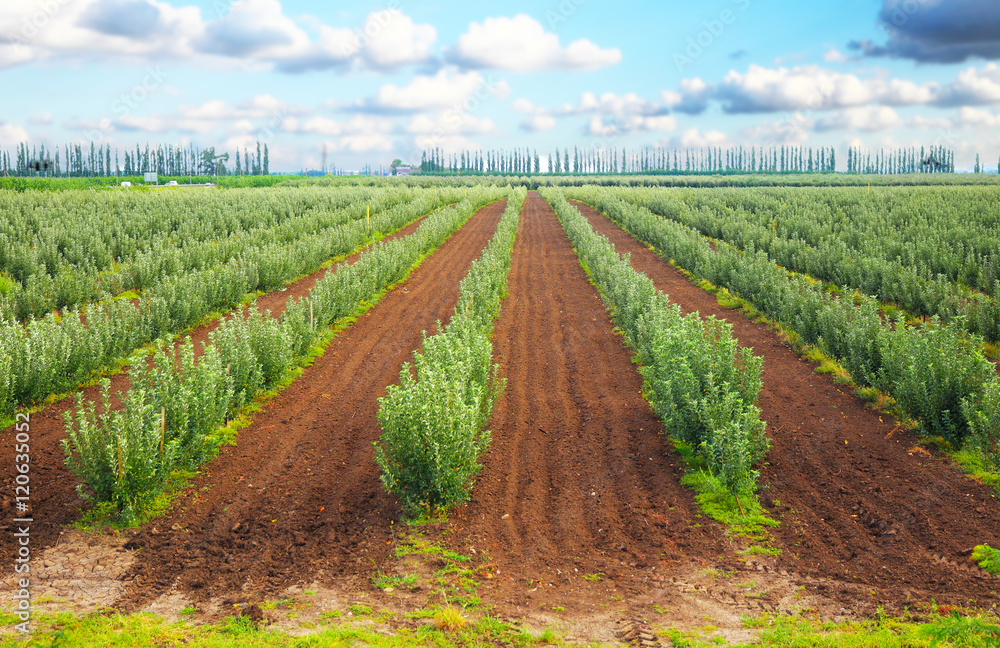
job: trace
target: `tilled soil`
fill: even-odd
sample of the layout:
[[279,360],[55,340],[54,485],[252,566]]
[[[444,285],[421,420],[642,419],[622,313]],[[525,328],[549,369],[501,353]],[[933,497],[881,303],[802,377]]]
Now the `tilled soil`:
[[[641,380],[595,289],[590,285],[565,234],[548,204],[534,192],[528,194],[515,244],[506,298],[493,336],[495,361],[501,365],[508,384],[488,423],[493,436],[469,503],[449,516],[449,535],[458,546],[487,552],[502,576],[492,582],[490,599],[516,606],[550,602],[564,606],[574,587],[586,587],[588,582],[611,581],[622,596],[638,593],[644,581],[669,574],[679,564],[707,558],[720,565],[736,561],[718,556],[732,553],[717,524],[699,524],[700,513],[690,490],[678,485],[682,463],[641,392]],[[523,585],[534,580],[542,583],[539,592]]]
[[939,603],[991,605],[998,601],[999,580],[978,569],[968,558],[973,545],[1000,543],[1000,506],[993,491],[963,474],[945,458],[918,446],[915,437],[872,409],[829,376],[813,373],[814,364],[800,357],[767,326],[750,321],[739,311],[722,307],[712,295],[692,285],[682,274],[592,208],[575,202],[597,231],[610,239],[620,253],[630,253],[633,267],[644,273],[685,312],[695,311],[729,321],[740,343],[764,358],[763,387],[759,403],[773,445],[761,470],[761,499],[781,525],[774,531],[775,543],[782,551],[776,565],[787,570],[828,580],[810,588],[847,605],[883,603],[897,610],[906,604],[934,599]]
[[[31,531],[32,548],[38,550],[51,545],[57,540],[62,527],[78,519],[81,510],[86,504],[76,493],[77,481],[65,465],[65,455],[60,443],[66,438],[63,415],[75,407],[75,396],[67,396],[32,414],[30,420],[31,475],[31,503],[34,522]],[[270,310],[273,317],[279,317],[289,299],[305,297],[318,280],[335,268],[324,268],[290,284],[286,288],[262,295],[255,301],[261,313]],[[11,484],[16,473],[13,459],[14,439],[14,427],[0,431],[0,441],[11,459],[0,464],[0,481]],[[196,354],[200,355],[209,336],[229,314],[190,331]],[[111,393],[126,392],[130,387],[126,366],[124,371],[110,378]],[[0,500],[0,511],[13,517],[13,503],[12,492],[6,491]],[[101,389],[98,384],[79,391],[86,400],[99,401]],[[421,218],[394,233],[386,240],[406,236],[414,232],[421,222]],[[13,551],[14,538],[7,532],[0,534],[0,551]],[[346,263],[353,263],[361,254],[357,253],[347,258]],[[0,525],[0,531],[5,531],[11,527]],[[177,339],[176,346],[183,340]]]
[[193,483],[191,490],[167,517],[143,529],[125,546],[141,549],[129,577],[132,581],[119,604],[133,610],[175,587],[202,601],[216,597],[242,598],[277,592],[291,583],[371,572],[373,561],[383,559],[391,545],[391,525],[398,517],[398,503],[382,490],[371,446],[381,433],[376,417],[377,400],[388,384],[397,382],[401,364],[419,347],[423,331],[433,332],[437,320],[446,320],[458,299],[458,282],[492,236],[506,203],[502,201],[484,208],[378,304],[335,338],[324,354],[289,387],[268,403],[250,426],[240,432],[236,447],[226,447]]

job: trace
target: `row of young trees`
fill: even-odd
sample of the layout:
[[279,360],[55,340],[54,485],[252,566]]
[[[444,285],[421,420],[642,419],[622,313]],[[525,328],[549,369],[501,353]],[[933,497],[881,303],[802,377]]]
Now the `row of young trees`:
[[13,157],[8,152],[0,150],[0,176],[91,177],[134,176],[149,172],[165,176],[228,175],[269,175],[269,153],[267,144],[256,143],[256,151],[246,148],[242,151],[237,147],[232,164],[229,152],[217,153],[215,147],[200,149],[192,144],[187,147],[157,144],[151,148],[148,143],[143,149],[137,144],[134,150],[112,150],[111,145],[90,143],[88,147],[80,143],[47,149],[44,144],[29,147],[28,143],[19,143]]
[[863,150],[859,147],[849,148],[847,167],[848,173],[871,174],[947,173],[954,173],[954,152],[938,144],[927,149],[921,145],[918,155],[915,147],[886,151],[882,149],[875,153]]
[[[667,149],[658,147],[635,149],[583,149],[579,147],[558,149],[541,158],[535,149],[519,148],[507,150],[469,151],[448,154],[436,148],[423,152],[420,168],[422,172],[511,174],[526,175],[539,174],[584,173],[588,174],[649,173],[831,173],[836,171],[836,152],[834,147],[771,146],[736,146],[725,149],[718,147]],[[847,172],[859,174],[954,173],[954,152],[942,146],[922,147],[872,152],[853,147],[848,151]]]
[[526,175],[545,173],[744,173],[816,173],[833,172],[836,168],[836,155],[833,147],[748,147],[739,146],[726,149],[719,147],[668,149],[658,147],[635,149],[607,149],[574,147],[572,157],[568,148],[554,150],[543,160],[537,150],[524,148],[494,151],[464,151],[458,154],[446,154],[437,147],[423,152],[420,170],[426,172],[459,173],[506,173]]

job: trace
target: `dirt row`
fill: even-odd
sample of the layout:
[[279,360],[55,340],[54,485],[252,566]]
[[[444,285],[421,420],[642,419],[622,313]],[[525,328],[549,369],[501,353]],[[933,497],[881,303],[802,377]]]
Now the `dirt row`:
[[381,488],[371,446],[381,433],[376,417],[377,399],[398,377],[401,365],[419,347],[423,331],[433,331],[436,321],[446,321],[458,299],[458,283],[493,235],[507,201],[502,201],[483,208],[406,279],[349,328],[339,334],[323,354],[290,387],[276,396],[239,436],[237,446],[227,446],[195,481],[170,514],[141,530],[125,547],[142,550],[126,579],[131,581],[120,604],[134,610],[175,588],[201,600],[222,597],[252,598],[308,579],[367,573],[387,554],[391,525],[398,517],[398,503]]
[[970,565],[968,557],[974,544],[1000,544],[1000,506],[992,490],[971,480],[939,454],[919,447],[914,436],[874,410],[827,375],[815,374],[814,364],[801,358],[767,326],[749,321],[740,311],[721,307],[713,296],[691,284],[683,275],[594,209],[575,203],[597,231],[609,238],[620,253],[630,253],[633,267],[644,273],[685,312],[695,311],[729,321],[739,342],[764,358],[763,389],[759,404],[773,444],[761,473],[761,499],[781,525],[774,532],[776,545],[782,550],[776,564],[795,573],[830,579],[820,590],[848,604],[871,598],[900,607],[912,601],[933,599],[955,605],[976,601],[984,606],[997,601],[998,580]]
[[[489,423],[493,437],[470,501],[449,518],[449,535],[456,547],[488,553],[501,574],[514,574],[514,579],[500,578],[490,585],[492,600],[502,603],[563,606],[576,590],[593,590],[581,576],[597,574],[616,584],[623,596],[640,592],[642,581],[657,568],[662,575],[682,563],[725,555],[727,543],[718,526],[698,524],[699,511],[690,490],[678,484],[682,463],[663,434],[663,427],[641,395],[641,379],[593,287],[589,283],[568,240],[550,207],[534,191],[528,194],[516,240],[506,299],[494,333],[494,355],[508,381]],[[525,582],[540,581],[552,586],[528,594]]]
[[[35,523],[32,529],[32,544],[35,549],[42,549],[56,541],[63,526],[76,520],[86,503],[76,492],[77,481],[64,464],[65,454],[60,444],[66,438],[63,414],[75,408],[75,396],[67,396],[32,414],[30,419],[31,457],[31,506]],[[257,298],[256,303],[261,313],[270,310],[273,317],[279,317],[289,300],[307,296],[318,280],[336,269],[328,266],[290,284],[286,288],[273,291]],[[13,426],[0,432],[0,438],[7,460],[0,464],[0,482],[12,485],[15,474]],[[209,335],[226,319],[233,316],[232,312],[225,316],[193,329],[189,334],[194,342],[196,355],[200,355]],[[131,388],[126,366],[122,372],[110,378],[111,394]],[[13,487],[0,494],[0,513],[13,518]],[[10,525],[0,524],[0,550],[6,551],[14,546],[14,538],[7,531]],[[79,390],[85,399],[96,401],[100,399],[101,386],[95,385]],[[387,240],[407,236],[415,231],[421,222],[421,218],[394,233]],[[346,263],[352,264],[360,257],[360,252],[347,257]],[[247,308],[240,311],[245,315]]]

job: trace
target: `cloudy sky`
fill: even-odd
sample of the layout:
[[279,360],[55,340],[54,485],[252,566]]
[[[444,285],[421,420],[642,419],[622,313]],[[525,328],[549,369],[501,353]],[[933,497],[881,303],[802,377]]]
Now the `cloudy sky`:
[[1000,3],[996,0],[841,0],[833,4],[791,0],[615,1],[589,0],[431,1],[389,0],[346,3],[299,0],[0,0],[0,147],[10,150],[20,141],[50,144],[93,140],[128,149],[145,142],[216,146],[230,151],[258,140],[270,144],[272,171],[318,168],[325,145],[329,164],[351,169],[398,159],[418,162],[421,149],[437,146],[447,151],[528,146],[544,155],[555,147],[594,146],[610,147],[798,144],[836,147],[843,168],[848,146],[882,147],[943,144],[956,150],[959,169],[972,166],[977,151],[994,171],[1000,154]]

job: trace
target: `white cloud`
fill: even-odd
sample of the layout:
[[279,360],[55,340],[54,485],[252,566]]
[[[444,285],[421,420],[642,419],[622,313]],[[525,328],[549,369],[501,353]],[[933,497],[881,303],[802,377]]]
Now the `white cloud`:
[[930,130],[949,131],[953,126],[952,120],[945,118],[938,118],[936,119],[928,118],[918,115],[906,121],[908,127],[926,130]]
[[959,122],[964,126],[981,128],[979,127],[993,128],[1000,127],[1000,114],[990,112],[986,110],[969,107],[962,107],[959,111]]
[[603,49],[589,40],[581,39],[562,47],[556,34],[546,31],[538,21],[525,14],[518,14],[512,18],[496,17],[487,18],[481,23],[471,22],[466,33],[460,36],[456,45],[448,53],[448,59],[467,68],[488,68],[527,72],[550,70],[593,70],[620,63],[623,55],[617,48]]
[[773,69],[751,64],[744,75],[732,70],[724,78],[715,96],[724,102],[724,110],[729,113],[747,113],[810,109],[815,110],[826,110],[871,104],[900,105],[929,102],[933,97],[935,86],[928,84],[922,86],[902,81],[887,82],[881,78],[862,79],[855,75],[835,72],[814,65]]
[[520,127],[527,132],[539,132],[548,131],[554,129],[556,125],[556,121],[551,115],[543,114],[537,114],[529,117],[521,122]]
[[818,120],[815,125],[816,131],[845,130],[876,132],[896,128],[902,125],[902,121],[894,109],[887,106],[863,106],[865,107],[851,108],[842,110]]
[[460,134],[464,135],[477,134],[481,135],[488,134],[500,134],[499,130],[491,119],[478,119],[470,115],[463,115],[449,112],[434,115],[421,114],[413,117],[405,127],[406,132],[417,134],[435,134],[439,136]]
[[823,57],[825,61],[833,63],[843,63],[850,62],[852,59],[835,49],[831,49],[824,53]]
[[51,114],[48,112],[44,112],[44,113],[31,116],[29,119],[29,122],[35,125],[43,126],[52,124],[53,120]]
[[955,80],[943,88],[936,99],[935,103],[946,106],[977,105],[1000,103],[1000,65],[993,63],[989,63],[979,69],[972,67],[968,68],[959,73]]
[[330,141],[327,144],[332,152],[369,153],[373,153],[378,152],[383,153],[392,151],[394,147],[392,140],[384,134],[378,133],[365,133],[367,134],[346,135]]
[[671,138],[661,145],[672,148],[694,148],[717,147],[727,147],[731,145],[729,139],[722,131],[716,130],[710,130],[702,133],[698,128],[689,128],[678,136]]
[[779,121],[773,121],[769,120],[743,130],[742,135],[748,141],[766,144],[785,145],[798,145],[805,144],[809,138],[809,131],[813,128],[815,121],[806,119],[798,118],[793,120]]
[[699,114],[706,109],[709,100],[714,92],[714,88],[699,78],[682,79],[679,92],[666,90],[660,94],[664,105],[672,110],[689,114]]
[[29,141],[29,135],[27,131],[20,127],[0,122],[0,147],[9,148],[15,147],[17,144]]
[[364,57],[373,67],[391,69],[411,64],[424,62],[431,58],[433,53],[432,49],[437,37],[437,30],[432,25],[417,25],[409,17],[397,10],[386,10],[372,13],[365,22],[363,29],[365,35],[372,34],[370,41],[363,50]]
[[415,24],[408,16],[396,10],[373,11],[357,29],[328,26],[313,20],[310,26],[319,33],[315,41],[297,22],[285,14],[280,0],[239,0],[215,3],[219,15],[205,20],[198,5],[175,6],[155,0],[49,0],[45,2],[5,2],[0,10],[0,68],[53,59],[119,61],[127,63],[173,60],[181,60],[197,66],[227,67],[238,66],[250,69],[273,68],[288,72],[334,69],[345,70],[363,68],[386,70],[431,60],[437,33],[433,25]]
[[[971,67],[961,72],[950,82],[943,85],[935,82],[917,83],[901,79],[891,79],[883,72],[867,77],[833,71],[813,65],[790,68],[768,68],[751,64],[745,74],[731,70],[710,97],[722,102],[724,111],[731,114],[810,110],[833,110],[866,106],[890,106],[931,105],[943,107],[1000,103],[1000,64],[989,63],[980,68]],[[683,89],[680,93],[668,91],[663,94],[665,103],[672,105],[693,93]]]
[[603,118],[594,114],[590,119],[585,130],[586,135],[601,137],[612,137],[642,132],[669,132],[677,129],[677,122],[675,118],[669,115],[648,116],[636,115],[629,115],[619,118]]
[[473,71],[461,73],[443,69],[433,76],[417,76],[407,85],[401,87],[388,83],[378,90],[373,98],[364,104],[369,109],[394,112],[412,112],[431,110],[451,109],[457,111],[471,110],[473,105],[491,98],[503,99],[510,95],[510,89],[506,81],[490,78],[485,78],[478,72]]

